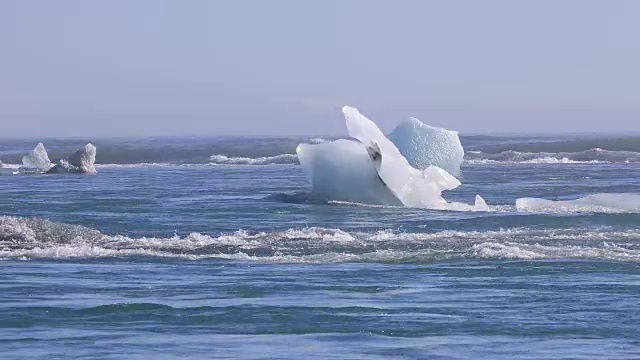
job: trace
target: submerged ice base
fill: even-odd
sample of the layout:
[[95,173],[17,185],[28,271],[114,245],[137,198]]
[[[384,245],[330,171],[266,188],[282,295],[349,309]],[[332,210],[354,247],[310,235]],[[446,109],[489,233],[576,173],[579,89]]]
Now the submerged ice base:
[[455,189],[461,184],[456,178],[443,169],[436,166],[430,166],[423,170],[419,170],[413,167],[390,140],[385,136],[375,124],[354,108],[345,106],[343,110],[349,135],[356,140],[341,140],[320,144],[300,144],[297,149],[299,160],[312,186],[313,191],[335,200],[359,202],[371,204],[390,205],[446,210],[470,211],[475,210],[489,210],[482,197],[477,196],[475,205],[447,202],[441,195],[443,191]]

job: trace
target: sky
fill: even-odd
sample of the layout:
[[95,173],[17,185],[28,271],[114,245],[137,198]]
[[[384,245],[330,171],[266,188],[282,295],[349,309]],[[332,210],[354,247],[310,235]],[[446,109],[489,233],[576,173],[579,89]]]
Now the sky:
[[356,107],[387,132],[406,117],[414,116],[429,124],[469,133],[640,132],[640,1],[537,0],[527,1],[330,0],[314,1],[286,0],[200,0],[180,1],[146,0],[72,1],[66,0],[0,0],[0,137],[43,136],[101,136],[345,134],[346,130],[340,109],[344,104]]

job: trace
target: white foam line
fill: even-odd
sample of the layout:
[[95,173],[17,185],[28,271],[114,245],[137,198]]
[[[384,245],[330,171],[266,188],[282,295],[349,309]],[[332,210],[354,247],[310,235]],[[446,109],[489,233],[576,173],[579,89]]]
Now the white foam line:
[[230,157],[226,155],[217,154],[210,157],[211,162],[216,164],[237,165],[256,165],[279,164],[298,164],[298,159],[296,154],[282,154],[274,156],[260,157],[255,158],[247,157]]
[[[637,245],[640,240],[640,230],[619,231],[607,229],[552,229],[541,230],[525,228],[491,231],[442,231],[430,233],[405,233],[387,230],[372,232],[347,232],[339,229],[321,228],[305,228],[268,232],[256,232],[240,231],[214,236],[196,233],[183,237],[176,236],[164,238],[145,237],[135,238],[120,235],[109,236],[90,229],[40,219],[22,218],[2,216],[0,222],[0,258],[9,259],[54,258],[87,258],[137,256],[171,257],[193,260],[211,258],[275,262],[289,262],[388,261],[393,262],[472,258],[494,259],[501,258],[527,259],[550,258],[586,258],[628,261],[640,261],[640,250]],[[301,249],[307,249],[312,253],[300,254]],[[336,244],[343,250],[339,252],[334,251]],[[253,255],[257,252],[266,255]],[[371,251],[372,246],[378,250]]]

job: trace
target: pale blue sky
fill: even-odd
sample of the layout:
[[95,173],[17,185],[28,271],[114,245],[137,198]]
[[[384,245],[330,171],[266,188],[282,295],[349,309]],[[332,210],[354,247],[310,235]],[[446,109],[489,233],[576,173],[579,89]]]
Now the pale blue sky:
[[402,119],[413,115],[430,124],[468,132],[640,132],[640,1],[392,1],[304,0],[278,1],[162,1],[154,0],[54,1],[4,0],[0,2],[0,136],[220,135],[225,134],[338,134],[346,132],[339,108],[345,104],[354,105],[388,131]]

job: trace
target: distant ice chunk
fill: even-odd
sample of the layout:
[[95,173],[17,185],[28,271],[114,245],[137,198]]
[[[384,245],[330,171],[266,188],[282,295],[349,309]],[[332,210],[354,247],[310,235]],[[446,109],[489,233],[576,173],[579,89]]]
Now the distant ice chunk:
[[605,213],[628,212],[640,212],[640,194],[628,193],[597,193],[573,200],[550,200],[538,198],[520,198],[516,200],[516,208],[521,211],[557,212],[594,212]]
[[89,173],[91,174],[96,173],[95,165],[96,149],[90,142],[82,148],[64,159],[58,161],[55,166],[50,169],[47,173]]
[[419,170],[411,166],[407,160],[396,147],[380,130],[373,122],[361,114],[354,108],[345,105],[343,110],[349,135],[359,141],[341,140],[319,144],[300,144],[297,149],[299,160],[312,186],[313,190],[333,200],[352,201],[372,204],[395,205],[435,209],[468,211],[473,210],[488,210],[486,203],[478,196],[474,205],[447,202],[441,195],[442,191],[454,189],[460,185],[459,181],[445,170],[436,166],[430,166],[423,170]]
[[38,143],[36,147],[27,155],[23,156],[22,160],[23,168],[30,170],[35,170],[43,172],[50,170],[53,166],[49,158],[46,150],[43,143]]
[[459,138],[458,132],[442,128],[434,127],[427,125],[415,118],[409,118],[398,125],[389,135],[389,139],[393,142],[400,152],[414,168],[420,169],[424,169],[432,165],[437,166],[456,176],[460,176],[460,166],[463,161],[464,154],[464,150]]

